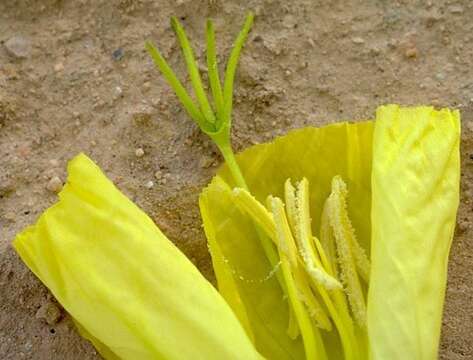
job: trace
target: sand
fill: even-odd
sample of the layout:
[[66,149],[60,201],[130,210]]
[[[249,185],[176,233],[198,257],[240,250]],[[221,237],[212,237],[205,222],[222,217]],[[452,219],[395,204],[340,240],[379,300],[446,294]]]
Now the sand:
[[472,216],[473,170],[473,4],[467,1],[365,1],[265,0],[261,1],[207,0],[148,1],[128,0],[101,0],[0,1],[0,359],[99,359],[92,346],[77,335],[69,317],[55,302],[47,290],[22,263],[10,245],[16,233],[32,222],[56,200],[56,190],[64,180],[67,160],[82,151],[96,161],[119,188],[148,213],[168,236],[188,255],[208,279],[214,280],[197,205],[198,193],[210,180],[221,160],[213,146],[189,119],[168,87],[153,66],[143,47],[144,41],[150,39],[157,43],[181,77],[185,79],[185,66],[169,23],[170,15],[178,16],[186,28],[201,64],[205,64],[204,41],[205,17],[215,19],[220,62],[225,63],[234,36],[239,30],[247,8],[256,12],[255,25],[241,59],[236,81],[233,144],[239,150],[256,143],[267,141],[292,129],[344,120],[359,120],[373,118],[376,107],[384,103],[430,104],[460,109],[462,116],[462,188],[457,230],[451,252],[440,358],[456,360],[473,359],[473,233]]

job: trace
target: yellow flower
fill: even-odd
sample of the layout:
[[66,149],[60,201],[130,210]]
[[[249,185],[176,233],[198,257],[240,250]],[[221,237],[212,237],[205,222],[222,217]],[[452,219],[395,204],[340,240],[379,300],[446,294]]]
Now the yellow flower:
[[[458,200],[459,168],[459,113],[425,107],[401,109],[395,105],[378,109],[376,122],[344,123],[295,131],[270,143],[250,148],[237,157],[253,195],[262,202],[271,194],[269,211],[244,190],[234,190],[228,168],[223,167],[201,196],[200,205],[221,297],[185,257],[159,230],[148,217],[120,192],[84,154],[69,163],[69,178],[58,203],[46,211],[36,224],[17,236],[14,245],[23,260],[50,290],[74,319],[83,333],[107,359],[225,359],[305,359],[435,359],[437,351],[446,278],[447,257],[452,237]],[[269,261],[261,244],[258,228],[278,239],[279,261],[275,268]],[[311,278],[300,237],[305,231],[310,231],[313,267],[324,271]],[[352,269],[362,293],[355,295],[348,275],[338,276]],[[353,264],[344,258],[338,241],[346,241]],[[288,289],[281,287],[277,274],[282,274]],[[290,179],[301,179],[296,189],[286,180]],[[252,208],[257,203],[264,215]],[[299,213],[296,217],[289,215],[292,209]],[[344,284],[343,290],[338,287],[338,278]],[[304,231],[293,228],[309,225]],[[297,204],[292,208],[291,195]]]
[[[329,255],[331,265],[320,267],[332,275],[338,266],[344,287],[343,298],[336,301],[338,295],[326,285],[320,288],[329,294],[329,301],[313,286],[314,294],[335,326],[330,332],[313,317],[313,332],[319,332],[325,347],[319,346],[319,352],[331,359],[342,359],[345,348],[345,358],[368,359],[370,352],[373,359],[434,359],[437,351],[446,278],[446,264],[454,227],[458,199],[459,177],[459,114],[445,109],[438,112],[429,107],[404,108],[392,105],[378,109],[376,122],[346,123],[332,125],[322,128],[308,128],[295,131],[271,143],[251,147],[237,158],[254,198],[253,207],[259,199],[262,212],[267,211],[262,205],[268,195],[288,200],[284,185],[287,179],[300,179],[310,185],[308,197],[312,221],[310,230],[325,244],[319,254]],[[264,255],[254,223],[263,229],[270,229],[269,223],[276,223],[276,216],[263,215],[246,204],[241,190],[232,190],[235,184],[225,166],[201,195],[200,204],[221,294],[232,307],[254,340],[256,348],[268,359],[303,358],[305,341],[293,341],[288,334],[292,308],[274,273],[274,268]],[[344,320],[339,327],[326,304],[332,304]],[[336,244],[330,251],[330,235]],[[349,312],[347,316],[343,300],[348,303]],[[286,210],[290,209],[290,201],[286,200]],[[348,247],[344,253],[343,240]],[[354,355],[349,349],[358,349]]]
[[36,224],[18,235],[14,243],[17,252],[72,316],[82,334],[89,339],[106,359],[250,359],[379,360],[400,359],[431,360],[437,357],[448,257],[459,199],[459,112],[446,109],[438,111],[430,107],[403,108],[393,105],[378,108],[376,120],[297,130],[270,143],[251,147],[235,158],[230,143],[233,80],[240,51],[251,27],[253,17],[250,13],[228,60],[223,89],[220,84],[215,51],[213,23],[207,23],[207,58],[213,107],[207,99],[193,53],[183,29],[175,18],[172,23],[181,44],[198,104],[193,101],[157,49],[147,42],[150,54],[189,114],[220,150],[227,163],[200,196],[200,207],[220,294],[212,286],[141,210],[116,189],[95,164],[83,154],[69,163],[69,178],[58,203],[46,211]]

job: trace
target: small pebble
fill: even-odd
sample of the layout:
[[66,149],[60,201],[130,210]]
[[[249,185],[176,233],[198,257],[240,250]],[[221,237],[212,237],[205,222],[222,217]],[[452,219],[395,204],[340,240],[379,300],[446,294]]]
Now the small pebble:
[[12,222],[14,222],[16,217],[14,212],[9,211],[11,212],[6,212],[3,216],[5,220]]
[[457,235],[460,235],[464,233],[468,230],[469,230],[470,225],[468,221],[463,219],[457,219],[457,222],[455,231]]
[[157,180],[160,180],[161,179],[163,175],[161,171],[156,171],[154,175]]
[[16,151],[18,155],[24,158],[26,158],[30,155],[31,151],[29,144],[21,144],[17,149]]
[[208,156],[203,156],[200,160],[199,162],[199,166],[202,168],[208,168],[213,164],[214,160],[212,157]]
[[100,108],[104,106],[105,105],[105,101],[101,99],[97,100],[93,105],[94,108],[97,109],[95,108]]
[[405,57],[408,58],[413,58],[417,57],[417,49],[414,47],[410,47],[412,48],[408,48],[405,52]]
[[153,110],[154,109],[150,106],[146,105],[142,105],[137,108],[133,108],[130,112],[133,120],[137,125],[147,125],[150,123]]
[[449,9],[450,13],[455,14],[462,14],[464,11],[463,7],[460,5],[453,5],[449,7]]
[[53,167],[58,167],[59,165],[59,164],[58,160],[54,159],[50,159],[52,160],[49,160],[49,164]]
[[258,34],[254,36],[253,41],[256,42],[261,42],[263,41],[263,37],[259,34]]
[[364,44],[365,42],[365,40],[363,38],[359,37],[354,37],[353,39],[352,37],[352,42],[356,44]]
[[38,310],[36,314],[36,318],[45,320],[49,325],[54,325],[59,322],[62,316],[61,310],[60,309],[55,303],[51,302],[46,302],[48,303],[43,304]]
[[473,132],[473,120],[470,120],[466,122],[466,127],[469,131]]
[[55,72],[59,72],[63,70],[64,70],[64,66],[63,63],[60,62],[54,65],[54,70]]
[[153,98],[151,101],[152,105],[155,107],[157,107],[158,106],[160,102],[160,98],[158,96],[157,98]]
[[23,59],[28,57],[30,52],[30,44],[28,40],[21,36],[13,36],[7,40],[4,44],[6,50],[9,55],[15,58],[19,59]]
[[124,50],[121,48],[119,48],[114,51],[113,50],[112,56],[113,60],[118,61],[120,61],[124,56]]
[[139,158],[143,157],[145,153],[143,149],[141,148],[137,148],[135,151],[135,156]]
[[52,192],[57,193],[62,189],[63,185],[63,184],[61,180],[58,176],[53,176],[49,181],[46,186],[47,190],[51,191]]
[[29,341],[25,343],[24,347],[27,352],[30,352],[33,346],[31,342],[30,343]]
[[282,21],[283,26],[288,29],[295,28],[295,27],[297,24],[297,20],[293,15],[289,14],[285,16]]
[[151,83],[148,81],[147,81],[143,83],[143,91],[147,92],[146,91],[150,90],[151,86]]
[[123,90],[120,86],[116,86],[114,90],[114,98],[116,99],[122,96],[123,94]]
[[154,184],[154,182],[150,180],[151,181],[146,182],[145,186],[148,190],[149,189],[153,188]]

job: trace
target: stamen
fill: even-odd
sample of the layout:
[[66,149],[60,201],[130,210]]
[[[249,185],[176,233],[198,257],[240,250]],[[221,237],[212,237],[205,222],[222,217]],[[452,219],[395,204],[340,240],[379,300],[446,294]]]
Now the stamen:
[[318,330],[313,327],[309,312],[299,298],[297,280],[294,278],[289,259],[286,252],[281,248],[289,249],[289,253],[294,251],[290,248],[294,246],[294,240],[288,226],[288,222],[284,210],[284,205],[279,198],[269,197],[268,201],[270,205],[276,227],[277,243],[283,246],[278,248],[282,266],[283,275],[286,282],[290,301],[298,322],[304,345],[305,353],[307,359],[314,359],[322,355],[326,358],[325,350],[323,343],[320,339],[320,334],[318,334]]
[[327,256],[328,261],[330,265],[329,274],[330,274],[336,277],[338,276],[338,272],[336,254],[335,245],[335,241],[332,228],[330,226],[328,206],[328,198],[324,204],[322,213],[321,217],[320,240],[322,246]]
[[[328,290],[341,289],[342,287],[339,281],[335,278],[327,273],[323,267],[320,259],[318,253],[315,252],[310,222],[311,222],[309,208],[308,182],[305,178],[297,184],[297,189],[295,197],[296,212],[293,219],[296,229],[295,233],[299,251],[303,259],[307,271],[312,278],[323,286]],[[285,197],[291,197],[291,195]]]
[[287,179],[285,183],[285,199],[286,211],[290,226],[294,234],[296,231],[296,225],[295,221],[296,215],[296,202],[295,193],[296,191],[294,187],[291,182],[291,179]]
[[332,331],[332,324],[328,315],[322,306],[319,301],[315,296],[313,291],[310,285],[309,279],[306,274],[300,266],[294,273],[294,277],[296,281],[296,284],[298,287],[300,299],[302,300],[308,309],[310,315],[316,321],[316,325],[320,328],[328,331]]
[[347,233],[352,251],[358,271],[361,276],[367,283],[369,282],[370,268],[370,262],[367,256],[365,250],[361,246],[358,241],[353,227],[348,215],[346,198],[348,194],[347,186],[346,185],[340,176],[334,177],[334,179],[339,190],[341,198],[342,205],[340,209],[341,211],[341,220],[343,223]]
[[315,236],[313,236],[312,239],[318,253],[320,257],[323,267],[327,272],[331,276],[335,275],[330,271],[332,267],[324,250],[319,239]]
[[267,204],[271,206],[271,207],[276,233],[277,244],[280,251],[283,251],[289,260],[290,264],[293,269],[297,268],[297,252],[295,242],[291,232],[287,218],[284,211],[284,205],[280,199],[268,195]]
[[357,323],[362,327],[366,327],[366,305],[358,276],[354,259],[352,252],[351,237],[352,228],[347,226],[347,222],[343,215],[346,210],[345,206],[346,186],[341,177],[335,176],[332,181],[332,192],[327,200],[328,204],[329,220],[335,236],[342,278],[346,286],[346,290],[353,315]]
[[320,304],[312,292],[308,281],[298,261],[298,254],[296,245],[292,234],[289,227],[289,223],[284,210],[284,205],[280,199],[269,196],[267,202],[273,212],[273,216],[275,223],[276,231],[278,239],[284,239],[284,242],[280,244],[280,249],[285,252],[290,262],[292,272],[298,293],[299,298],[306,306],[311,316],[316,320],[317,326],[328,331],[330,331],[332,327],[329,318]]
[[296,317],[293,309],[292,306],[289,306],[289,321],[287,331],[288,336],[293,340],[298,339],[296,338],[300,335],[300,331]]
[[272,214],[258,201],[254,197],[251,193],[244,189],[240,188],[233,189],[233,193],[236,205],[244,212],[249,214],[251,217],[263,230],[273,241],[276,237],[276,231],[274,223]]

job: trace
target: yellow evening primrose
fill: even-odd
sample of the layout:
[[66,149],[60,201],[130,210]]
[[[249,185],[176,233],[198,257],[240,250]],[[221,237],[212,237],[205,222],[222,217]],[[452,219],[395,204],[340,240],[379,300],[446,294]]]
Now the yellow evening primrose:
[[[375,121],[355,123],[340,123],[320,128],[307,128],[294,131],[269,143],[251,147],[236,157],[252,195],[238,187],[225,165],[200,196],[200,205],[220,292],[231,306],[251,336],[258,351],[269,359],[433,359],[437,357],[448,255],[454,229],[459,192],[459,115],[457,111],[435,110],[431,107],[400,108],[394,104],[378,108]],[[274,245],[280,253],[278,271],[291,273],[289,281],[296,289],[296,299],[300,302],[311,320],[310,327],[304,326],[304,320],[295,315],[300,335],[294,338],[289,337],[292,313],[297,311],[290,291],[284,292],[274,274],[275,269],[265,256],[259,241],[258,227],[275,240]],[[304,219],[311,233],[304,238],[311,243],[306,247],[296,239],[304,233],[296,227],[304,217],[296,214],[300,191],[307,191],[308,214]],[[306,260],[310,252],[321,277],[312,276]],[[296,181],[296,211],[291,199],[294,186],[288,187],[288,179]],[[332,326],[320,321],[319,311],[327,316]],[[342,289],[332,285],[332,278],[343,284]],[[315,345],[305,340],[305,333],[310,333]],[[316,349],[317,356],[306,356],[312,348]],[[306,292],[304,282],[309,282],[309,297]],[[314,296],[316,305],[306,300]],[[269,195],[270,206],[264,206]]]
[[459,146],[460,124],[458,111],[420,107],[381,106],[377,111],[375,120],[296,130],[267,144],[254,146],[235,157],[230,144],[230,136],[233,84],[238,57],[254,19],[250,13],[237,39],[227,64],[223,87],[220,83],[215,51],[215,37],[212,22],[207,22],[207,60],[212,103],[207,99],[191,47],[182,26],[173,17],[172,24],[181,44],[197,102],[192,99],[157,49],[148,42],[146,46],[157,66],[176,93],[189,115],[216,144],[227,162],[200,195],[200,208],[218,285],[218,292],[139,208],[123,195],[86,155],[79,155],[69,163],[69,177],[57,203],[45,212],[36,223],[17,236],[13,244],[20,256],[72,316],[80,332],[91,341],[106,359],[256,359],[371,360],[400,359],[431,360],[437,357],[448,257],[459,199]]

